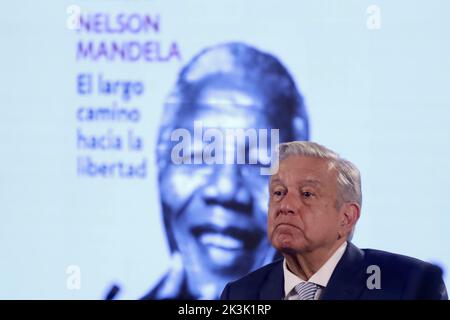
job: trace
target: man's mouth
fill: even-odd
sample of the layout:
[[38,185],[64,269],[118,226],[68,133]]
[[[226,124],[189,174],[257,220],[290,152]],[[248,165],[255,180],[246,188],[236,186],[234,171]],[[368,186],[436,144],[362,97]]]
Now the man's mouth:
[[215,247],[220,249],[233,251],[242,250],[248,250],[255,249],[262,239],[263,232],[251,231],[236,227],[230,227],[222,228],[208,224],[209,225],[196,226],[191,229],[192,234],[196,237],[201,244],[208,247]]
[[295,228],[301,230],[297,225],[290,223],[279,223],[274,227],[277,228],[282,227],[286,227]]

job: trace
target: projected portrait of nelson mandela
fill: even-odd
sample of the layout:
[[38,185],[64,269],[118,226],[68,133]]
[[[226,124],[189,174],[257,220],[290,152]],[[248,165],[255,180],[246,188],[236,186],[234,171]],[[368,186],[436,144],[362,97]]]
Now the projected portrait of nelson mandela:
[[[158,175],[160,197],[167,237],[171,252],[172,264],[169,270],[143,299],[217,299],[227,282],[240,278],[249,272],[272,261],[276,255],[266,236],[268,194],[267,187],[268,176],[260,173],[260,164],[210,164],[202,163],[181,164],[172,162],[171,151],[178,142],[171,139],[171,135],[177,128],[184,128],[194,136],[194,126],[200,122],[203,128],[213,128],[223,132],[226,128],[257,129],[279,129],[279,142],[295,140],[308,140],[309,131],[307,115],[302,97],[291,75],[276,57],[243,43],[227,43],[207,48],[194,57],[181,71],[173,91],[169,94],[164,108],[157,148]],[[233,150],[249,150],[248,140]],[[201,137],[198,145],[203,146],[206,142]],[[199,151],[192,147],[192,153]],[[271,150],[264,150],[269,156]]]

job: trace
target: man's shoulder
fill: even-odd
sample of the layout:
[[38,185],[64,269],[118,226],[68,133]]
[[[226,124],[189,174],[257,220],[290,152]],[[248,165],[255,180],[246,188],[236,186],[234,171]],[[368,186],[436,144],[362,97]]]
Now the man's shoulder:
[[399,279],[407,279],[409,282],[411,278],[418,278],[429,277],[433,282],[442,279],[442,269],[438,266],[433,264],[410,256],[374,249],[361,249],[364,253],[364,259],[366,267],[373,266],[378,267],[382,275],[389,275],[392,280],[395,278]]
[[[364,258],[368,273],[378,270],[381,281],[381,288],[384,282],[385,291],[388,292],[391,287],[393,291],[401,288],[401,299],[448,299],[445,285],[442,278],[442,269],[438,266],[409,256],[373,249],[361,249],[364,253]],[[369,270],[369,266],[375,266],[375,268]]]
[[405,270],[406,269],[423,269],[436,267],[434,265],[428,262],[412,257],[404,255],[391,252],[374,249],[361,249],[364,253],[364,260],[368,263],[376,263],[381,264],[386,267]]

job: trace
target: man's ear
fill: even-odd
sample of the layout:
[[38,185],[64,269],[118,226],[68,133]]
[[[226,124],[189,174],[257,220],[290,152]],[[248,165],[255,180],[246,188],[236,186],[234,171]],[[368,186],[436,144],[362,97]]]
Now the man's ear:
[[349,235],[356,224],[360,216],[360,211],[361,211],[360,207],[357,203],[353,202],[347,202],[342,205],[340,210],[339,233],[339,237],[346,237]]

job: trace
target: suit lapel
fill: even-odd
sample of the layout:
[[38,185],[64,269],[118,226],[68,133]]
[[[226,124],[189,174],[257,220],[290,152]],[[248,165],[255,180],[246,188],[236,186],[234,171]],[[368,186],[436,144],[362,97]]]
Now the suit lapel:
[[366,283],[364,268],[364,252],[359,249],[350,242],[349,241],[346,250],[344,254],[334,270],[329,282],[322,295],[321,300],[355,300],[359,298],[365,287]]
[[268,273],[267,277],[263,283],[260,290],[260,295],[259,299],[264,300],[279,300],[283,299],[284,295],[284,281],[283,264],[283,260],[281,260],[275,264],[271,271]]
[[[329,282],[322,295],[321,300],[355,300],[359,298],[366,285],[366,276],[364,268],[364,252],[359,249],[349,241],[346,250],[344,254],[334,270]],[[281,260],[273,266],[266,279],[261,286],[259,299],[264,300],[280,300],[284,298],[284,283],[283,260]]]

